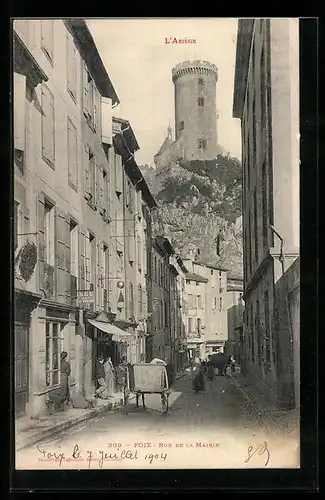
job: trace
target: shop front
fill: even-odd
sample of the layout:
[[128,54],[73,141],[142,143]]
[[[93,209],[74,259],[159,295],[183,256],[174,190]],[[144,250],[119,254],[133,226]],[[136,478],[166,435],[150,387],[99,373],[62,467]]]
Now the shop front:
[[97,389],[96,370],[96,365],[99,359],[103,358],[105,361],[109,359],[111,360],[114,370],[120,365],[124,357],[127,357],[127,352],[132,334],[121,329],[110,321],[106,313],[101,313],[93,319],[88,319],[87,326],[88,330],[92,330],[92,378],[95,391]]

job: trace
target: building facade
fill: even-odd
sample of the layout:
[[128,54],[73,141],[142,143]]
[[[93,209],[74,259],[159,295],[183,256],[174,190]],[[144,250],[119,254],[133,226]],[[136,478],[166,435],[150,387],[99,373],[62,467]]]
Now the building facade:
[[153,307],[152,321],[153,337],[153,356],[163,359],[171,359],[172,353],[172,338],[170,313],[171,309],[170,302],[170,282],[169,257],[173,254],[173,250],[168,239],[161,236],[156,236],[153,242],[152,251],[152,285]]
[[[99,156],[101,141],[101,120],[99,112],[101,97],[107,97],[116,105],[118,98],[104,67],[93,62],[101,60],[85,22],[54,20],[16,20],[13,27],[14,55],[14,120],[15,138],[14,143],[15,251],[15,316],[16,413],[34,416],[45,410],[46,397],[60,382],[60,353],[67,350],[71,366],[70,389],[72,395],[91,385],[91,364],[87,367],[87,357],[92,358],[92,341],[86,339],[83,317],[77,306],[77,289],[94,289],[97,302],[101,301],[94,273],[95,262],[92,257],[96,251],[97,239],[86,241],[87,231],[93,227],[85,214],[84,187],[84,169],[85,147],[89,142]],[[94,99],[90,119],[85,113],[84,73],[86,66],[90,71]],[[104,241],[108,238],[103,221],[98,224],[97,237]],[[87,135],[83,119],[88,119],[93,131]],[[101,155],[99,163],[106,159]]]
[[65,350],[72,368],[69,381],[71,398],[79,394],[92,398],[96,386],[95,367],[96,359],[100,354],[111,357],[113,364],[118,364],[124,354],[131,361],[138,361],[145,356],[145,339],[147,332],[147,246],[151,241],[151,211],[155,203],[134,159],[134,153],[139,147],[129,122],[112,117],[112,110],[120,101],[105,69],[86,23],[82,20],[20,20],[14,22],[13,38],[14,52],[13,98],[14,104],[14,191],[15,353],[15,407],[17,416],[26,414],[34,418],[46,410],[46,403],[51,391],[60,386],[60,353]]
[[299,255],[299,34],[299,19],[249,19],[239,21],[238,30],[233,115],[241,120],[242,136],[242,156],[244,187],[243,198],[244,262],[244,297],[245,303],[244,344],[245,372],[269,399],[281,405],[294,404],[294,381],[298,373],[296,369],[287,374],[284,381],[280,368],[284,334],[290,344],[289,331],[281,332],[281,325],[277,324],[276,315],[282,307],[276,296],[275,287],[283,275]]

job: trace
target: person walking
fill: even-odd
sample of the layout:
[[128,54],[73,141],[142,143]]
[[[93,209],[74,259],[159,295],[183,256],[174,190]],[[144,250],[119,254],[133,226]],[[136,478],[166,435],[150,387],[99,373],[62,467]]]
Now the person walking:
[[192,386],[195,393],[204,392],[205,388],[204,383],[204,367],[203,363],[200,362],[195,366],[194,371],[194,377],[192,382]]
[[208,358],[206,371],[207,379],[210,381],[212,381],[214,378],[215,373],[214,368],[214,366],[211,360],[211,355],[209,355]]

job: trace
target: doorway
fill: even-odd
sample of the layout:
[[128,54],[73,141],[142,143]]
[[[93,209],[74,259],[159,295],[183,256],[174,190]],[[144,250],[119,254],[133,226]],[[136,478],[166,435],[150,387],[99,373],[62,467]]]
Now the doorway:
[[23,416],[26,412],[26,407],[28,400],[29,385],[28,380],[29,372],[28,368],[29,348],[29,325],[27,324],[15,322],[15,340],[14,344],[15,352],[15,360],[14,364],[15,372],[15,412],[16,416]]

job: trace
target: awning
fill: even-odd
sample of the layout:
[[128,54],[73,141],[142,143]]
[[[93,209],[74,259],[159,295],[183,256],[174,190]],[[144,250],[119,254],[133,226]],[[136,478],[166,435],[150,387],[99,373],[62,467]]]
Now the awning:
[[120,329],[114,325],[110,323],[101,322],[94,320],[90,320],[89,318],[88,322],[92,325],[105,333],[110,334],[112,334],[112,340],[117,341],[121,341],[132,336],[132,334]]

